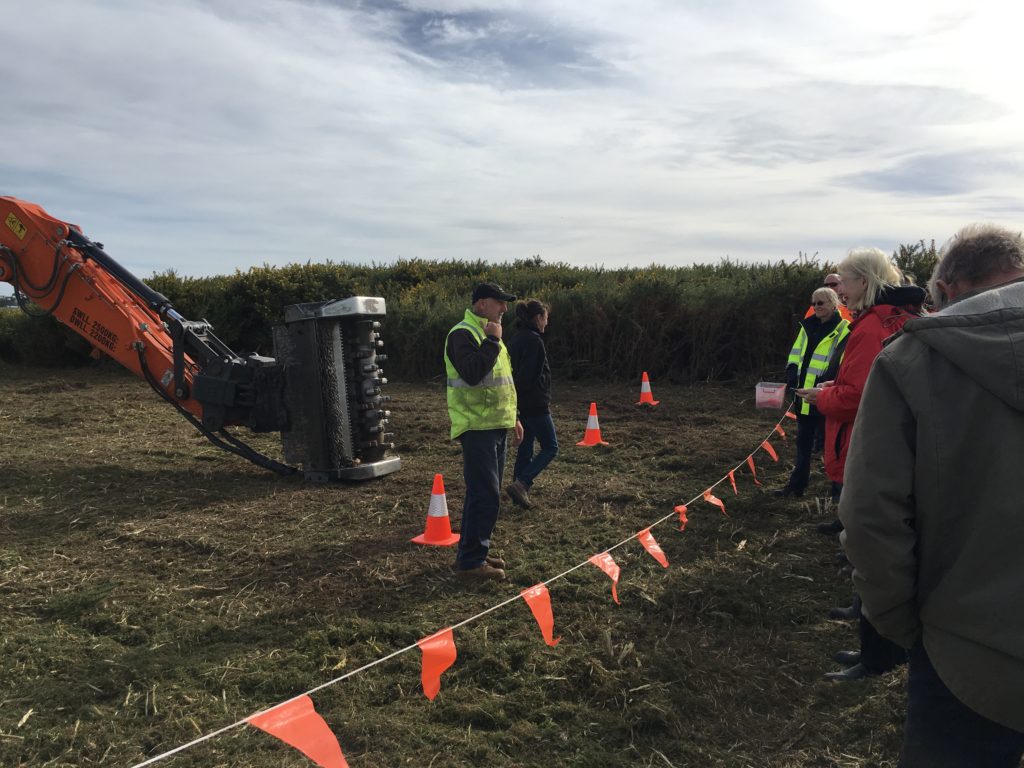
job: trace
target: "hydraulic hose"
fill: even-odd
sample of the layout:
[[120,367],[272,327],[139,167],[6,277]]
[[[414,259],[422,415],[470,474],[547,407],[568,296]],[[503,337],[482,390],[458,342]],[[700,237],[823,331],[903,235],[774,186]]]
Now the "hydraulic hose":
[[300,472],[297,468],[282,463],[260,453],[231,434],[224,429],[218,430],[223,439],[202,425],[200,421],[163,390],[149,369],[141,343],[137,343],[136,349],[143,375],[149,385],[166,401],[175,407],[183,417],[187,420],[216,447],[234,454],[264,468],[284,476],[292,475]]

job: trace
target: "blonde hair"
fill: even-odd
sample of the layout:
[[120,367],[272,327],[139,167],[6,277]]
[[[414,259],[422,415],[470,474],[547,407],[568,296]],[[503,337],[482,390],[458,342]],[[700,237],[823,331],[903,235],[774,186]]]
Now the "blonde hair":
[[886,254],[878,248],[852,248],[837,268],[838,272],[866,280],[866,290],[860,301],[849,305],[850,310],[862,310],[875,304],[883,288],[901,285],[902,274]]
[[833,310],[834,311],[838,309],[840,302],[838,295],[831,287],[818,287],[812,294],[811,298],[812,302],[817,299],[824,299],[831,303]]

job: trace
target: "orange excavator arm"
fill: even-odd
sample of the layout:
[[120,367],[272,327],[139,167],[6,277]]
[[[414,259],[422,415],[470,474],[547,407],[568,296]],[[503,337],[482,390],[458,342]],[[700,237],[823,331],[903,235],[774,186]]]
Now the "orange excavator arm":
[[[398,458],[383,456],[392,446],[383,430],[389,413],[381,409],[380,385],[386,383],[378,364],[384,357],[374,316],[383,315],[383,299],[355,299],[292,307],[295,340],[275,328],[275,339],[289,349],[303,344],[306,337],[325,338],[321,346],[288,364],[260,355],[238,356],[218,339],[207,321],[190,321],[181,316],[167,299],[127,271],[76,226],[54,218],[41,207],[12,197],[0,197],[0,280],[13,284],[19,306],[30,314],[49,314],[143,379],[218,446],[275,471],[289,474],[297,470],[256,452],[225,430],[227,426],[244,425],[258,432],[281,431],[287,452],[306,465],[306,476],[311,479],[362,479],[398,469]],[[334,352],[332,367],[323,374],[331,391],[320,391],[320,399],[333,405],[308,414],[311,380],[316,381],[324,357]],[[295,424],[312,433],[314,420],[331,421],[328,435],[294,435]]]
[[[91,249],[102,251],[102,245],[88,241],[77,226],[55,219],[39,206],[9,197],[0,197],[0,280],[14,284],[21,307],[29,312],[50,314],[143,379],[143,359],[146,368],[157,373],[165,392],[195,416],[202,417],[202,406],[187,394],[197,365],[186,355],[178,392],[173,385],[173,341],[161,315],[174,312],[167,298],[140,283],[131,291],[108,266],[88,256]],[[37,310],[28,309],[25,299],[36,305]],[[140,296],[139,285],[148,296]]]

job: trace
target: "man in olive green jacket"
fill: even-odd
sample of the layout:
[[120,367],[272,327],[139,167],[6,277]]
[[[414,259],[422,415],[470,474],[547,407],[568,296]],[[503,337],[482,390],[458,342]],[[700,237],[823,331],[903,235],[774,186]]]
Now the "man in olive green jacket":
[[907,322],[901,335],[883,350],[872,367],[853,432],[839,514],[845,528],[844,543],[866,616],[883,636],[911,649],[907,720],[900,766],[1018,766],[1024,749],[1024,497],[1021,492],[1024,446],[1024,238],[992,225],[974,225],[961,230],[945,247],[930,286],[939,313]]

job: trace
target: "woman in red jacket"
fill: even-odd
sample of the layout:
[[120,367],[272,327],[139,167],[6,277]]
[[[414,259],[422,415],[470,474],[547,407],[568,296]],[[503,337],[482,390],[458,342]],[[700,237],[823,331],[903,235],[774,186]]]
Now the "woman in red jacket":
[[[838,268],[848,306],[855,315],[835,380],[813,388],[797,390],[797,394],[815,406],[825,417],[825,472],[833,482],[833,497],[837,498],[842,489],[846,457],[861,398],[872,364],[888,338],[899,331],[909,319],[921,315],[926,292],[917,286],[901,284],[903,277],[884,252],[877,249],[852,249]],[[853,664],[848,669],[826,674],[827,678],[838,681],[849,681],[890,671],[905,660],[905,653],[900,647],[880,636],[861,613],[859,619],[860,651],[842,651],[834,658],[842,663]],[[837,522],[834,533],[843,527]]]
[[852,249],[838,268],[848,306],[855,314],[836,379],[812,388],[797,390],[797,394],[813,405],[826,417],[824,462],[827,476],[841,489],[847,452],[854,422],[871,365],[883,346],[884,341],[900,330],[908,319],[920,315],[926,292],[915,285],[901,285],[903,276],[883,251],[872,248]]

